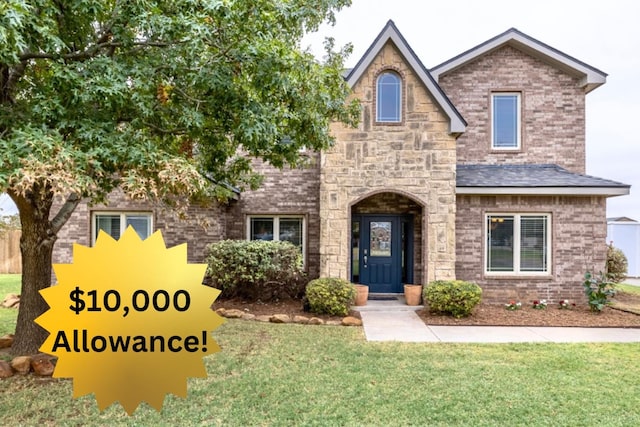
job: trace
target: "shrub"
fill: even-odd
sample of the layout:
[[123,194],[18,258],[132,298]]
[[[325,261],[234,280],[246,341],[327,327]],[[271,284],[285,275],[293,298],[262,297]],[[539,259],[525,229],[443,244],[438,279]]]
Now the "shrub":
[[583,284],[584,289],[588,299],[590,309],[594,312],[601,312],[605,306],[609,304],[609,298],[613,297],[616,293],[615,284],[609,279],[608,274],[601,273],[595,276],[588,272],[587,271]]
[[207,274],[213,286],[222,290],[222,297],[240,297],[250,300],[262,300],[267,301],[285,297],[301,297],[304,281],[304,273],[302,267],[302,257],[298,248],[289,242],[283,241],[250,241],[226,240],[212,244],[207,247]]
[[482,289],[476,284],[460,280],[455,280],[451,281],[436,281],[432,282],[424,289],[423,294],[424,300],[428,303],[430,311],[437,313],[450,314],[457,318],[469,316],[476,305],[480,303],[482,294]]
[[335,278],[319,278],[308,283],[306,287],[306,296],[311,311],[320,314],[326,314],[344,316],[348,314],[349,308],[356,296],[357,291],[355,286],[346,280]]
[[609,280],[615,283],[620,283],[626,278],[628,269],[628,262],[626,257],[624,253],[619,249],[610,244],[608,245],[606,266],[606,270],[609,276]]

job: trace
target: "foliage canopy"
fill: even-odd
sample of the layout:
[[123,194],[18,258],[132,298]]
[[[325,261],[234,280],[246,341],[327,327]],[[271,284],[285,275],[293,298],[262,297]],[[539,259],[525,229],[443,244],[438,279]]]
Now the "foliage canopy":
[[[336,51],[331,40],[326,42],[326,56],[321,63],[300,47],[303,34],[334,18],[334,12],[350,4],[350,0],[71,0],[6,0],[0,3],[0,191],[6,191],[17,205],[22,225],[23,297],[16,333],[16,351],[34,350],[39,338],[24,346],[23,331],[46,307],[36,291],[50,285],[52,249],[58,232],[82,198],[101,203],[116,186],[132,197],[158,199],[178,206],[194,196],[227,198],[231,185],[240,189],[257,186],[259,179],[251,172],[251,157],[261,158],[278,167],[298,164],[300,147],[323,150],[333,143],[328,127],[332,120],[354,125],[359,114],[357,100],[347,101],[349,90],[342,76],[343,61],[350,47]],[[55,195],[65,200],[57,212],[51,212]]]

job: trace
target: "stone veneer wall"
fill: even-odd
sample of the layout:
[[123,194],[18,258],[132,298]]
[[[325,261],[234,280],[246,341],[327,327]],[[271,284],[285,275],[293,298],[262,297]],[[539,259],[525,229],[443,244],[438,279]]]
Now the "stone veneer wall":
[[[585,173],[585,94],[578,79],[544,63],[510,46],[505,46],[461,68],[441,77],[439,83],[468,124],[467,130],[458,140],[458,163],[463,164],[556,164],[576,173]],[[491,151],[491,103],[490,96],[493,91],[506,91],[521,92],[521,102],[522,126],[521,131],[522,151]]]
[[[423,264],[422,278],[426,281],[437,279],[449,279],[455,277],[455,184],[456,144],[455,137],[449,134],[449,122],[393,44],[388,42],[353,88],[353,96],[361,101],[363,116],[357,130],[336,124],[332,128],[337,141],[334,147],[321,155],[320,185],[320,272],[322,276],[348,279],[350,275],[350,224],[351,206],[371,195],[386,192],[404,194],[424,209],[422,241],[414,244],[423,246],[422,260],[415,260]],[[399,124],[375,124],[375,85],[377,75],[388,68],[400,73],[403,80],[403,121]]]
[[257,160],[253,162],[254,170],[263,175],[264,181],[260,188],[254,191],[246,191],[241,194],[238,201],[232,204],[227,215],[227,238],[234,239],[247,239],[247,216],[252,215],[297,215],[305,217],[306,231],[306,241],[305,266],[310,278],[317,278],[319,274],[319,236],[320,232],[319,217],[319,154],[312,152],[305,152],[309,162],[306,166],[294,169],[288,168],[281,170],[275,168],[264,162]]
[[[457,199],[456,240],[457,238],[456,275],[458,279],[472,281],[483,287],[483,300],[496,303],[506,303],[510,300],[518,300],[524,303],[537,299],[546,299],[551,302],[567,299],[581,301],[586,300],[582,286],[582,280],[586,270],[603,271],[606,258],[606,199],[601,197],[543,196],[478,196],[458,195]],[[486,213],[551,213],[552,249],[551,274],[545,277],[528,276],[524,277],[515,276],[505,277],[488,276],[484,274],[484,256],[486,248],[485,235],[485,217]]]
[[[91,212],[136,212],[153,213],[153,231],[161,230],[167,247],[171,247],[184,243],[188,243],[188,262],[195,263],[204,263],[206,246],[211,243],[222,240],[225,234],[225,228],[224,219],[226,207],[214,202],[211,206],[205,207],[193,205],[188,209],[185,219],[178,219],[174,213],[167,209],[160,209],[149,203],[129,199],[120,191],[115,190],[109,197],[109,205],[98,205],[91,207],[86,203],[79,204],[68,221],[60,231],[54,248],[53,263],[72,263],[72,247],[74,242],[87,246],[91,245]],[[53,213],[58,208],[54,206]]]

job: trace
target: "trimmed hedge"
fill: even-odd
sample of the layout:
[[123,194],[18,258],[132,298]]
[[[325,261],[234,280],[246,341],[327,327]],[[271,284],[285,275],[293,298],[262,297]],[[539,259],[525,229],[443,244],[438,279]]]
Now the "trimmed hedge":
[[208,245],[206,263],[208,264],[207,273],[212,285],[222,291],[222,298],[239,297],[254,301],[258,300],[269,301],[285,297],[294,298],[300,298],[304,288],[305,278],[303,267],[302,256],[298,248],[290,242],[282,241],[263,241],[226,240]]
[[347,315],[350,307],[356,296],[356,287],[351,283],[345,280],[336,278],[321,278],[313,280],[307,284],[306,291],[306,296],[311,311],[315,313],[343,316]]
[[432,282],[424,289],[423,294],[424,300],[428,303],[430,311],[437,313],[449,314],[457,318],[466,317],[470,315],[475,306],[480,303],[482,295],[482,289],[476,284],[460,280],[453,280],[451,281],[436,281]]

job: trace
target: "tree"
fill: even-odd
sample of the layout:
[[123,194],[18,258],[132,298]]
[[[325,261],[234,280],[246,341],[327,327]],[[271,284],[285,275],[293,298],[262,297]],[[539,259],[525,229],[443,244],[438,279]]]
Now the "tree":
[[303,34],[334,18],[334,12],[350,4],[350,0],[130,0],[5,0],[0,5],[0,191],[6,191],[18,207],[22,230],[21,248],[23,264],[22,296],[13,353],[34,353],[46,337],[46,332],[32,321],[48,308],[37,291],[51,285],[51,259],[56,236],[80,201],[101,202],[117,186],[133,197],[159,199],[176,205],[193,196],[225,198],[228,187],[212,183],[224,183],[241,188],[254,187],[259,181],[250,168],[250,157],[262,158],[278,167],[297,164],[301,146],[322,150],[333,144],[328,125],[333,121],[355,124],[359,112],[356,100],[347,102],[348,88],[341,75],[348,48],[336,50],[330,40],[326,44],[326,56],[321,63],[300,46]]

